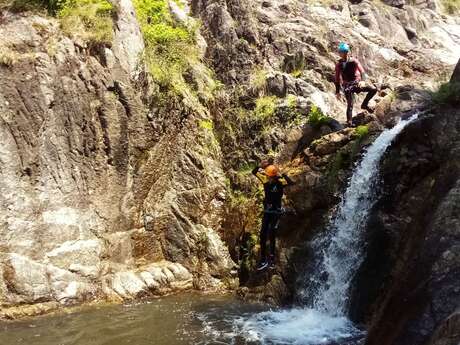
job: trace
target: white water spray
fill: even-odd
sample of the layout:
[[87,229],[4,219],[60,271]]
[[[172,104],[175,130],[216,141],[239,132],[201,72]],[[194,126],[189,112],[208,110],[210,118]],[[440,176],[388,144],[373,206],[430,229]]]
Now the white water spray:
[[379,163],[386,150],[393,140],[408,124],[416,119],[418,113],[406,120],[400,120],[394,128],[383,131],[380,135],[366,151],[361,162],[356,168],[328,229],[311,243],[316,255],[316,263],[305,284],[303,295],[312,296],[310,303],[303,308],[258,313],[249,317],[234,319],[234,327],[250,341],[257,341],[263,344],[315,345],[322,344],[352,344],[364,334],[356,328],[347,317],[350,284],[362,261],[364,245],[362,233],[370,210],[377,200],[377,185],[379,178]]
[[377,199],[377,195],[379,175],[379,165],[381,158],[392,141],[408,124],[416,119],[419,114],[415,114],[407,120],[400,120],[396,126],[381,133],[365,153],[361,162],[355,170],[336,213],[327,231],[313,243],[313,247],[321,252],[319,264],[309,280],[319,282],[323,276],[328,278],[320,284],[315,294],[312,307],[329,315],[340,316],[346,315],[348,306],[350,285],[353,278],[362,261],[364,245],[362,235],[362,230],[366,224],[369,212]]

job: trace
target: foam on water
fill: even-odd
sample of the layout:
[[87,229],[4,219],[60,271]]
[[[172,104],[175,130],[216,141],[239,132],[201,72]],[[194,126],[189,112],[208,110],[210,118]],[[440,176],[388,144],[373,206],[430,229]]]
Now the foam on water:
[[263,344],[278,344],[309,345],[330,344],[342,340],[359,337],[362,333],[345,317],[333,317],[313,309],[305,309],[298,308],[273,312],[264,312],[256,314],[245,320],[238,320],[241,331],[246,335],[248,340],[261,342]]

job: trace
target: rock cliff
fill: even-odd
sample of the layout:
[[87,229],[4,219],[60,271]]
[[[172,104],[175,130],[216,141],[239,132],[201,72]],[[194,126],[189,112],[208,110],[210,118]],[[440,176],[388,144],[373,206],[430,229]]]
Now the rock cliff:
[[188,288],[222,287],[222,280],[231,280],[234,265],[219,235],[222,213],[221,206],[225,198],[225,176],[221,167],[221,154],[213,135],[199,123],[210,118],[205,109],[192,109],[177,101],[155,112],[146,100],[148,93],[155,92],[155,85],[147,80],[138,59],[144,46],[131,1],[121,1],[112,46],[94,48],[64,36],[56,19],[30,14],[4,13],[0,30],[3,45],[14,58],[1,66],[1,176],[0,279],[1,303],[4,307],[53,301],[68,304],[101,298],[124,299]]
[[459,152],[459,114],[456,108],[443,107],[435,109],[411,124],[391,147],[382,164],[382,198],[375,207],[368,226],[368,255],[357,277],[353,315],[359,322],[370,318],[370,330],[367,344],[457,344],[460,339],[458,335],[459,285],[459,275],[460,263],[458,259],[459,231]]
[[[322,228],[361,150],[393,118],[423,105],[430,95],[424,90],[436,87],[440,76],[454,66],[460,50],[460,24],[457,18],[441,15],[432,1],[398,2],[360,1],[313,2],[268,0],[193,0],[179,5],[161,0],[176,28],[193,23],[188,14],[202,21],[193,41],[202,55],[180,75],[190,87],[176,95],[150,73],[145,50],[150,44],[144,37],[138,14],[131,0],[112,1],[115,11],[109,19],[114,23],[110,42],[93,45],[64,31],[59,19],[36,11],[20,12],[2,7],[0,30],[2,52],[0,56],[0,135],[2,144],[0,150],[0,294],[1,316],[10,318],[47,311],[55,307],[101,299],[122,300],[192,288],[223,288],[235,285],[236,262],[240,263],[240,279],[253,290],[241,290],[244,295],[279,303],[291,299],[306,254],[301,244]],[[287,195],[292,216],[286,217],[281,228],[280,269],[276,275],[264,277],[268,289],[250,275],[258,248],[245,248],[252,254],[244,257],[242,250],[258,230],[259,189],[249,173],[251,167],[269,152],[298,183]],[[336,44],[347,40],[380,90],[375,117],[362,114],[355,119],[361,129],[343,129],[339,122],[344,119],[344,104],[335,99],[333,82]],[[203,89],[203,83],[216,84],[210,96]],[[374,318],[385,317],[385,303]],[[442,336],[449,325],[437,330]],[[314,122],[312,114],[323,120]]]

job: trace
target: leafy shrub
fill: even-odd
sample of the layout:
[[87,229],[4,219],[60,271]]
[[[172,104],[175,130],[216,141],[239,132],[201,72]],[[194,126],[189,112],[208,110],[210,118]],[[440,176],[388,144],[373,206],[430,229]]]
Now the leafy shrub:
[[435,104],[442,105],[460,105],[460,83],[445,83],[440,86],[437,92],[432,93],[432,99]]
[[320,127],[323,125],[329,124],[332,119],[328,116],[324,114],[320,108],[315,105],[313,105],[310,110],[308,117],[308,123],[312,126],[316,128]]
[[262,121],[266,120],[270,118],[274,115],[276,108],[276,103],[277,97],[275,96],[266,96],[260,98],[256,100],[256,107],[254,111],[254,114],[256,118],[262,120]]

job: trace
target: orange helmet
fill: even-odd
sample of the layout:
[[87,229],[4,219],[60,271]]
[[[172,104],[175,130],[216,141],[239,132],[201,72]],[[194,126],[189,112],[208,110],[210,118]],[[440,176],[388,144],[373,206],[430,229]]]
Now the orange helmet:
[[278,176],[279,170],[275,165],[269,165],[269,166],[265,168],[265,174],[270,177]]

